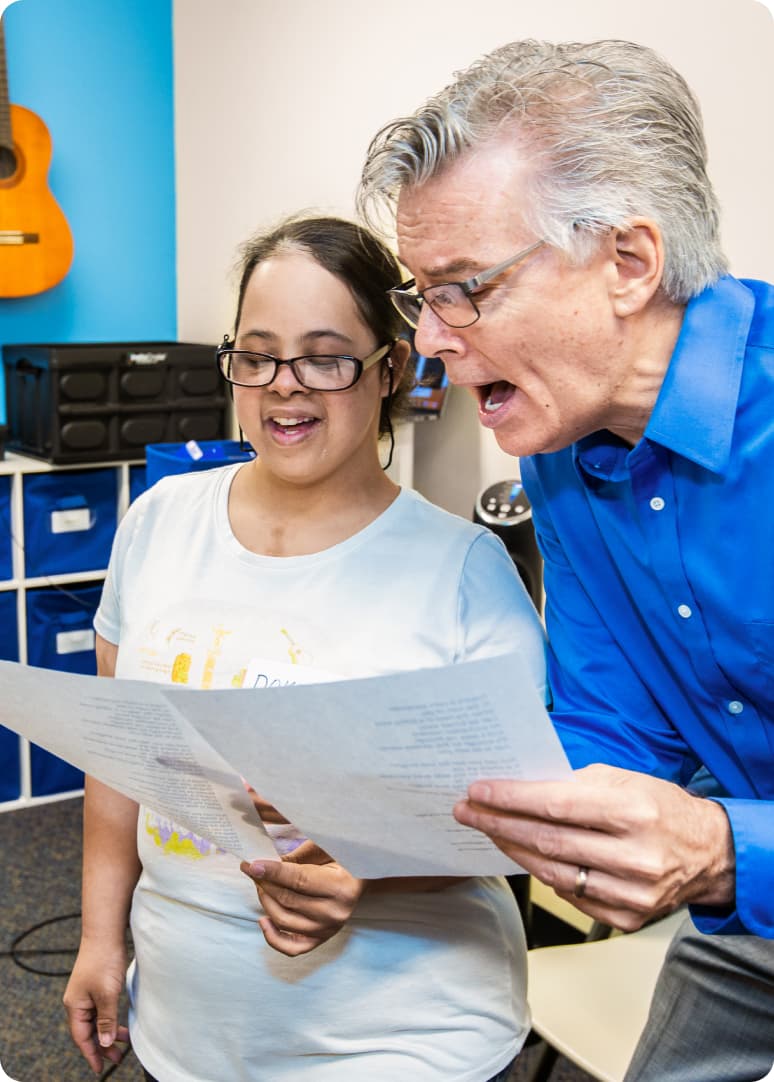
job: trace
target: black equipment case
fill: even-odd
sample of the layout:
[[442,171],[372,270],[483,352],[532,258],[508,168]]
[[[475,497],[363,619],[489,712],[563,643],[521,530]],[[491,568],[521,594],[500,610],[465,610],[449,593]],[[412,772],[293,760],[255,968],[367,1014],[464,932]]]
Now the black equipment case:
[[229,402],[215,362],[215,346],[179,342],[135,342],[123,343],[7,345],[3,347],[8,435],[6,444],[9,449],[60,464],[142,459],[146,444],[222,439],[226,436]]

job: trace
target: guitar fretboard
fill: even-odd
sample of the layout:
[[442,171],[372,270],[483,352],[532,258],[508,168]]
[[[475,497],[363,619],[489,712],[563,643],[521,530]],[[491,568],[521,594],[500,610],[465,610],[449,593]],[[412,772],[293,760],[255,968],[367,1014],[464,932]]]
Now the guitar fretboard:
[[10,151],[13,146],[10,117],[10,103],[8,83],[3,22],[0,18],[0,148],[5,148]]

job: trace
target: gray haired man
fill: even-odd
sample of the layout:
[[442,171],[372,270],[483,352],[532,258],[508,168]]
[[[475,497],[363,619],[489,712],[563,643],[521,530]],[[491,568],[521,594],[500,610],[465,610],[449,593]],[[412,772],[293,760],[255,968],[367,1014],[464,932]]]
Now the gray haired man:
[[[414,277],[393,289],[393,301],[416,332],[417,350],[443,359],[452,382],[469,388],[501,447],[519,457],[544,560],[552,717],[576,771],[572,780],[546,784],[487,779],[475,784],[454,812],[461,822],[485,832],[513,859],[593,918],[630,930],[682,904],[692,913],[673,945],[627,1082],[749,1082],[766,1074],[774,1059],[774,576],[770,488],[774,461],[774,288],[728,276],[697,102],[683,79],[651,49],[620,41],[560,45],[522,40],[481,58],[415,113],[386,126],[373,141],[363,175],[360,207],[369,218],[383,201],[396,211],[400,258]],[[691,787],[700,769],[714,777],[710,800]]]

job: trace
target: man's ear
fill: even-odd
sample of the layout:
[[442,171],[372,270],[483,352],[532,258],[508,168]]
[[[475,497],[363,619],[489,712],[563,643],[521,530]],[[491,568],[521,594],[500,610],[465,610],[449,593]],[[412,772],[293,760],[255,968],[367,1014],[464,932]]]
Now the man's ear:
[[664,268],[664,246],[660,228],[650,219],[633,219],[626,228],[617,229],[612,232],[611,243],[614,247],[613,257],[615,274],[611,294],[615,313],[620,317],[626,317],[644,310],[657,292],[661,284]]
[[391,366],[392,376],[392,389],[393,395],[402,381],[411,352],[410,342],[403,338],[398,338],[388,356],[382,364],[382,397],[386,396],[389,389],[389,371]]

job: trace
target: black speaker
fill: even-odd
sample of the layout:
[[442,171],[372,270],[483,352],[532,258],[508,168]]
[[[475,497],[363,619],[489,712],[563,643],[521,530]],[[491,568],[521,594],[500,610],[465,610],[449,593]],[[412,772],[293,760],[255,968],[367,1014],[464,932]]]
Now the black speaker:
[[519,480],[505,480],[493,484],[482,491],[476,500],[473,521],[485,525],[502,539],[538,612],[542,612],[542,560],[535,538],[530,502]]

